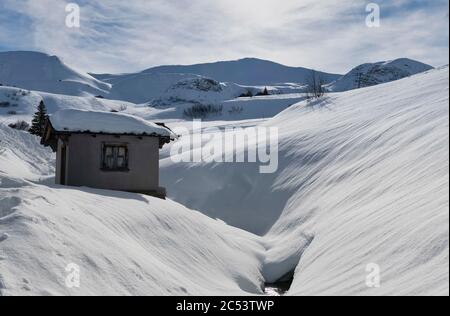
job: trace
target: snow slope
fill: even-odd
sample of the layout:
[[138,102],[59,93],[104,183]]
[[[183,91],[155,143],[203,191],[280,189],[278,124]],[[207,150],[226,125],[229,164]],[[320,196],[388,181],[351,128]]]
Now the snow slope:
[[[275,281],[294,271],[294,280],[289,295],[448,295],[449,271],[449,167],[449,72],[447,67],[378,86],[329,95],[320,101],[294,103],[301,100],[301,95],[244,98],[221,102],[226,110],[243,105],[244,111],[238,115],[227,113],[210,124],[222,127],[239,123],[224,119],[261,118],[286,110],[268,121],[244,121],[239,124],[278,127],[280,132],[279,168],[275,174],[260,174],[257,164],[175,163],[168,157],[161,161],[162,181],[174,201],[163,201],[134,194],[46,185],[53,172],[53,155],[38,144],[38,139],[0,124],[0,295],[38,294],[91,295],[97,294],[122,295],[217,295],[262,294],[261,283]],[[176,104],[158,108],[118,101],[35,92],[0,86],[0,102],[9,102],[9,106],[0,107],[1,122],[30,115],[41,97],[51,110],[80,107],[87,110],[109,110],[115,108],[147,118],[179,118],[180,110]],[[66,266],[72,262],[81,267],[81,288],[65,287]],[[365,283],[367,264],[378,264],[381,270],[381,288],[368,288]],[[168,81],[183,99],[199,77],[188,75],[181,80]]]
[[110,100],[93,97],[81,97],[33,91],[10,87],[0,86],[0,122],[7,123],[13,123],[19,120],[23,120],[30,122],[32,116],[36,111],[38,105],[43,100],[49,115],[60,110],[71,109],[102,111],[124,111],[135,106],[135,104],[123,101]]
[[330,91],[339,92],[372,86],[397,80],[433,69],[433,67],[411,59],[403,58],[390,61],[386,61],[374,63],[369,63],[358,66],[353,69],[347,74],[339,79],[328,87]]
[[39,181],[54,174],[54,160],[53,155],[49,149],[40,145],[40,139],[25,132],[14,130],[5,125],[0,122],[0,188],[7,187],[13,183],[21,183],[25,181]]
[[[243,85],[255,86],[268,85],[275,85],[281,83],[307,83],[306,79],[310,73],[310,69],[298,67],[289,67],[269,61],[252,58],[247,58],[234,61],[225,61],[213,63],[201,64],[185,66],[163,66],[147,69],[142,73],[188,73],[195,74],[211,78],[223,82],[232,82]],[[327,84],[338,79],[340,75],[324,73],[320,73]]]
[[[295,269],[294,282],[289,294],[296,295],[448,295],[449,273],[449,105],[449,73],[447,67],[391,83],[329,96],[321,101],[298,103],[264,124],[280,128],[280,166],[276,173],[263,175],[256,164],[186,163],[174,164],[169,157],[161,162],[162,180],[172,198],[192,208],[198,209],[211,216],[225,220],[229,224],[254,232],[262,236],[267,250],[264,263],[264,274],[267,281],[275,281]],[[366,266],[373,262],[381,267],[381,288],[366,287]]]
[[[278,95],[240,98],[222,101],[217,103],[205,102],[205,105],[213,105],[221,109],[220,113],[213,114],[202,119],[210,122],[217,121],[229,122],[231,124],[236,121],[259,119],[266,119],[276,115],[295,103],[305,99],[305,94],[284,94]],[[187,101],[186,99],[170,100],[160,100],[160,102],[155,102],[153,106],[143,105],[128,108],[126,112],[143,118],[152,121],[177,122],[173,124],[179,125],[181,121],[191,122],[192,118],[184,116],[184,111],[189,109],[199,103],[196,101]]]
[[126,75],[118,79],[111,81],[112,87],[111,92],[108,98],[112,99],[128,101],[139,104],[145,103],[159,105],[174,104],[184,102],[216,103],[225,100],[235,98],[246,91],[246,88],[231,83],[227,84],[218,82],[212,79],[196,75],[184,74],[146,73],[132,75]]
[[80,96],[89,95],[93,96],[105,94],[109,90],[110,86],[86,74],[82,74],[72,69],[63,63],[58,57],[36,52],[19,52],[0,52],[0,84],[7,86],[14,86],[25,89],[41,91],[60,94]]
[[211,104],[217,104],[226,100],[230,100],[235,99],[244,94],[249,92],[255,95],[263,90],[267,87],[271,94],[277,95],[303,92],[305,88],[297,84],[287,84],[272,86],[268,85],[262,86],[244,86],[229,82],[220,82],[211,77],[206,77],[192,74],[174,73],[141,73],[137,74],[131,74],[114,77],[107,80],[112,86],[108,99],[122,100],[139,104],[145,104],[156,107],[173,106],[201,103],[206,105]]
[[[133,194],[89,189],[42,185],[42,179],[53,173],[53,155],[38,143],[38,139],[26,133],[13,130],[0,124],[0,296],[19,295],[213,295],[232,294],[237,295],[262,293],[262,282],[261,267],[264,248],[256,236],[214,220],[174,202]],[[71,288],[66,286],[66,279],[70,274],[64,269],[74,262],[80,269],[80,287]]]
[[[263,249],[254,236],[216,221],[173,202],[132,194],[83,189],[75,189],[31,185],[17,189],[0,189],[0,259],[0,294],[5,295],[208,295],[261,293],[262,281],[259,258]],[[71,262],[79,266],[81,281],[80,288],[67,288],[64,281],[69,274],[64,270]]]
[[[231,84],[216,83],[220,91],[204,91],[197,89],[197,79],[182,81],[179,85],[175,84],[169,92],[161,92],[161,98],[154,99],[151,104],[142,104],[138,105],[129,102],[92,97],[80,97],[25,90],[24,89],[0,86],[0,122],[7,124],[22,120],[30,122],[38,104],[43,100],[49,114],[68,109],[92,111],[117,111],[138,116],[151,121],[178,121],[188,119],[184,115],[184,111],[201,102],[206,105],[215,105],[223,108],[220,114],[207,118],[211,120],[217,120],[226,121],[256,119],[272,117],[294,104],[305,98],[303,94],[280,94],[248,98],[234,98],[234,96],[242,91],[241,87]],[[200,78],[202,84],[205,78]],[[192,90],[190,84],[195,84]]]

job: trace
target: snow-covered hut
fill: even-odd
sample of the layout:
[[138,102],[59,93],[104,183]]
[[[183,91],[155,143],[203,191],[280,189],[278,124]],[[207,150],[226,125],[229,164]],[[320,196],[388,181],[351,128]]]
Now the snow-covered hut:
[[176,138],[175,134],[163,124],[152,123],[137,117],[120,113],[86,111],[78,110],[62,110],[49,117],[42,140],[42,144],[51,147],[56,154],[56,183],[61,185],[78,186],[139,193],[165,198],[167,191],[159,186],[159,151],[163,146]]

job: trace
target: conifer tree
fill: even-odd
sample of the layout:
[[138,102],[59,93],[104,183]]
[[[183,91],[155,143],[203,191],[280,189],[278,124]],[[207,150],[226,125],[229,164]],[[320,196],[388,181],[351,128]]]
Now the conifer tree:
[[30,133],[37,136],[43,136],[45,126],[48,116],[46,112],[46,108],[44,103],[45,102],[41,101],[37,109],[37,112],[34,114],[31,127],[29,130]]

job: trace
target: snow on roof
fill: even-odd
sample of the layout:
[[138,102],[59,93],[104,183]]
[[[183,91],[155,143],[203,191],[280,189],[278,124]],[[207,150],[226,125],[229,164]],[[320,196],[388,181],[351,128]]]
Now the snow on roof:
[[176,138],[176,135],[167,128],[135,116],[121,113],[104,112],[68,109],[56,112],[50,116],[50,121],[53,128],[59,132],[70,132],[79,133],[88,132],[92,133],[113,134],[150,135],[155,135],[165,137]]

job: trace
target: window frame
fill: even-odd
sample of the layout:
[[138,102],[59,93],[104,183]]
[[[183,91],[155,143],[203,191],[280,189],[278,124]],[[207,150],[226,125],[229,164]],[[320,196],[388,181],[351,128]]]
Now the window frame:
[[[129,144],[127,143],[117,143],[103,142],[101,148],[101,160],[100,165],[101,163],[100,169],[105,172],[128,172],[130,171],[129,166]],[[113,162],[114,166],[111,168],[108,167],[106,163],[106,152],[107,148],[113,148],[113,152],[115,147],[116,148],[124,148],[125,150],[125,166],[123,167],[118,167],[117,164],[117,158],[118,156],[115,157],[115,161]]]

